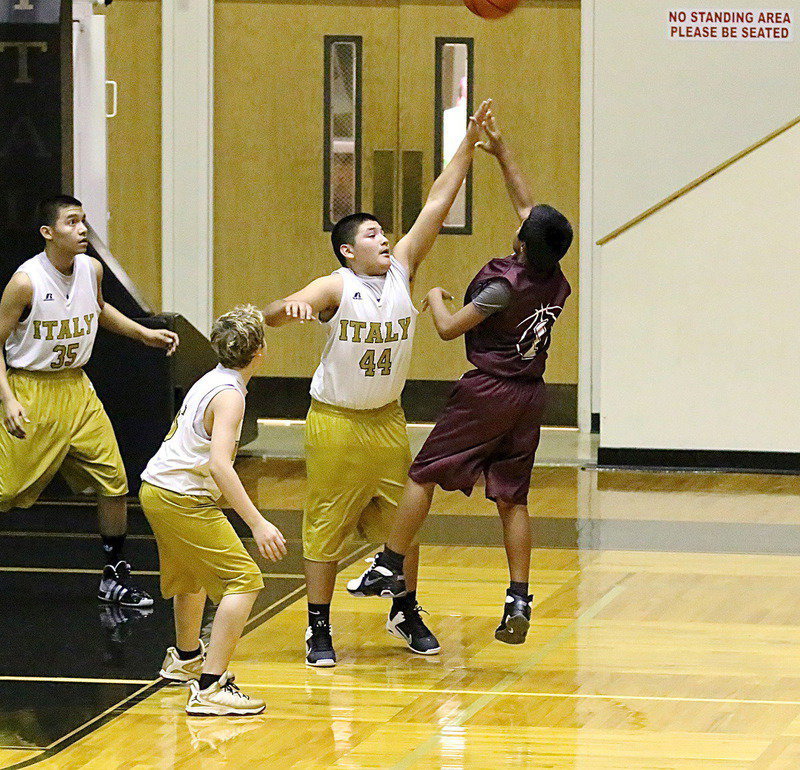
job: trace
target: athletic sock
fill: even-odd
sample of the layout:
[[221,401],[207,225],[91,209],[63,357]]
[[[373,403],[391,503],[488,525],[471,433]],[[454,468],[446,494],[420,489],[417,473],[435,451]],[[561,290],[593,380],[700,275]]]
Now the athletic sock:
[[524,582],[510,581],[509,593],[527,600],[529,593],[529,582]]
[[308,603],[308,626],[313,627],[323,621],[328,626],[330,622],[330,604],[320,604]]
[[201,653],[201,648],[199,645],[196,650],[190,651],[186,651],[176,647],[176,651],[177,655],[180,660],[190,660],[198,657]]
[[388,546],[384,546],[384,550],[377,555],[375,563],[387,567],[397,573],[403,574],[404,555],[398,553],[391,550]]
[[414,609],[417,604],[417,590],[407,592],[404,596],[393,598],[392,607],[390,615],[394,615],[398,611],[409,608]]
[[105,563],[113,566],[122,560],[122,553],[126,537],[126,534],[109,536],[101,534],[102,546],[105,557]]
[[205,690],[220,679],[222,675],[202,673],[199,681],[199,690]]

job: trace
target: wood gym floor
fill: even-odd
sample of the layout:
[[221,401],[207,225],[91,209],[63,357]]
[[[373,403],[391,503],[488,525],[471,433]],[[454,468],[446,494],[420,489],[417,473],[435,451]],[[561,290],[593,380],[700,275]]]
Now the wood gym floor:
[[[438,657],[416,657],[384,631],[386,601],[349,598],[341,584],[362,569],[366,547],[353,552],[333,604],[333,629],[340,665],[332,670],[311,670],[303,665],[304,606],[298,536],[304,481],[301,462],[246,458],[238,466],[258,504],[292,539],[288,558],[266,568],[267,586],[232,665],[240,684],[269,702],[265,715],[246,719],[188,718],[183,712],[185,689],[161,686],[154,678],[171,635],[168,605],[160,600],[149,614],[98,606],[95,600],[97,548],[91,507],[45,505],[4,517],[0,539],[0,592],[6,605],[0,620],[0,767],[129,769],[140,768],[567,768],[623,770],[630,768],[800,768],[800,478],[787,476],[601,471],[571,467],[537,467],[530,500],[535,536],[532,581],[535,603],[531,630],[525,646],[508,647],[492,639],[507,582],[497,516],[478,489],[471,499],[437,491],[435,513],[425,529],[420,597],[444,649]],[[157,592],[155,548],[138,510],[132,510],[130,555],[144,588]]]

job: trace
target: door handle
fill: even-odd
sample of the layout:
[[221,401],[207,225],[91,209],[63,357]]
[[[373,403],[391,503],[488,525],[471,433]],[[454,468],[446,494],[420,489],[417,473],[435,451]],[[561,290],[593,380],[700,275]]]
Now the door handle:
[[394,224],[395,159],[395,150],[373,150],[373,198],[372,211],[386,232],[393,233],[395,229]]
[[116,81],[112,80],[106,80],[105,84],[107,88],[110,85],[112,88],[112,103],[113,105],[110,112],[106,112],[106,118],[112,118],[117,115],[118,105],[118,85]]
[[402,232],[407,233],[412,227],[422,208],[422,179],[423,151],[403,150],[402,155],[402,199],[401,204],[402,226]]

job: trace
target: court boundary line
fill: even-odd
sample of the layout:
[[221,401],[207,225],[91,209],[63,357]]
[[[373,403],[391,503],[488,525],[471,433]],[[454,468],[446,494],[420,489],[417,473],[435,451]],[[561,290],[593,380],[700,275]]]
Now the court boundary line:
[[[101,573],[99,569],[77,568],[40,567],[14,566],[0,566],[0,573],[11,573],[16,572],[32,574],[47,573],[70,574],[86,574],[97,575]],[[263,577],[287,579],[304,579],[304,574],[300,573],[271,573],[261,572]],[[130,575],[149,576],[155,576],[160,575],[160,571],[152,570],[132,570]]]
[[[517,691],[468,690],[441,688],[416,688],[392,687],[393,692],[415,694],[474,695],[490,695],[496,697],[559,698],[575,699],[652,701],[675,702],[733,704],[779,706],[800,706],[800,701],[761,699],[737,699],[672,696],[660,696],[590,693],[576,693]],[[242,687],[257,690],[316,690],[328,692],[342,691],[353,692],[386,692],[386,686],[359,687],[343,683],[341,687],[334,687],[304,683],[300,685],[258,683],[253,682],[241,682]]]
[[[170,685],[167,681],[158,677],[122,700],[45,747],[27,747],[27,750],[41,752],[35,756],[7,766],[1,770],[21,770],[52,758],[62,751],[111,721],[159,690]],[[277,600],[251,618],[245,626],[243,637],[276,615],[305,593],[305,583],[283,597]],[[374,546],[366,543],[340,561],[337,574],[358,561],[363,555],[372,551]]]
[[122,679],[102,678],[80,677],[47,677],[7,675],[0,675],[0,681],[21,682],[62,683],[93,684],[117,684],[140,685],[152,684],[154,680],[144,679]]

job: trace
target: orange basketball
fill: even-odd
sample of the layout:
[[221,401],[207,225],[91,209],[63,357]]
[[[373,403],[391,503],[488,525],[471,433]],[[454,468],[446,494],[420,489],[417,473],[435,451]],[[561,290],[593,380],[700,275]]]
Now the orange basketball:
[[473,13],[485,19],[496,19],[504,16],[512,11],[518,4],[520,0],[464,0],[465,6]]

